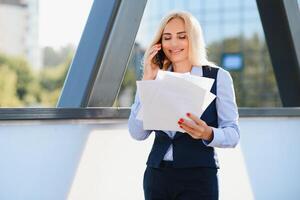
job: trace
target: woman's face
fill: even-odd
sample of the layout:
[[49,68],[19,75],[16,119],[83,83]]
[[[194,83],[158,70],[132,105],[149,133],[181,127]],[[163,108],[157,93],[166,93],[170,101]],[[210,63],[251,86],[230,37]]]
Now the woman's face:
[[181,18],[175,18],[171,20],[170,20],[165,27],[162,36],[162,48],[165,54],[172,63],[173,63],[185,61],[189,58],[188,57],[189,42],[188,40],[184,22]]

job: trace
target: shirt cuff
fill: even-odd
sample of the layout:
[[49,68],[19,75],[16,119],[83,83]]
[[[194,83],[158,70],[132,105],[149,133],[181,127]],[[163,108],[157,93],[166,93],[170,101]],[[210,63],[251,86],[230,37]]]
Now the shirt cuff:
[[213,147],[217,147],[222,146],[222,142],[223,142],[225,138],[224,139],[224,134],[222,130],[217,128],[212,127],[213,131],[213,140],[210,142],[203,140],[202,140],[205,145],[208,146]]

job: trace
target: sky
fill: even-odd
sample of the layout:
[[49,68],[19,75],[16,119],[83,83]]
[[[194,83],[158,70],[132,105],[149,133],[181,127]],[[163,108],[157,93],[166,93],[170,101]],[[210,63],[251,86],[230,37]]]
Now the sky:
[[84,27],[93,2],[93,0],[39,0],[39,42],[42,47],[47,46],[51,46],[57,48],[71,43],[77,45]]
[[[92,5],[93,0],[39,0],[39,42],[41,47],[50,46],[58,49],[63,46],[70,44],[76,45],[78,44]],[[137,40],[141,40],[138,37]]]
[[[68,44],[72,44],[77,45],[79,41],[92,5],[93,0],[39,0],[39,42],[41,47],[47,46],[51,46],[55,48],[59,48]],[[138,34],[137,40],[140,40],[139,36],[144,34]],[[145,31],[142,26],[140,31]],[[300,0],[297,0],[299,4]]]

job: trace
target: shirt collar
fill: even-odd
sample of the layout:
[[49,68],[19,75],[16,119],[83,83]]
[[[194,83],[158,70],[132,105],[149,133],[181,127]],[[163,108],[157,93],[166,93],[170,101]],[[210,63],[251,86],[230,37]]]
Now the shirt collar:
[[[184,74],[188,74],[202,76],[202,67],[197,66],[193,66],[191,70],[191,72],[182,73]],[[167,70],[167,71],[171,71],[171,70],[173,66],[171,65],[170,65]]]

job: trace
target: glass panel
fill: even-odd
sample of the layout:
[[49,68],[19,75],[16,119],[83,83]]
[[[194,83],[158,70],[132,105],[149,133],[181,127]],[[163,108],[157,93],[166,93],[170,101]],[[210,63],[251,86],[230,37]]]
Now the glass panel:
[[220,7],[223,3],[223,1],[221,0],[202,0],[200,1],[202,6],[203,5],[205,6],[202,8],[208,11],[214,11],[220,9]]
[[29,0],[21,1],[0,1],[0,92],[1,96],[0,101],[0,107],[55,107],[67,72],[90,10],[93,0],[87,0],[83,1],[79,0]]
[[[152,38],[160,19],[158,16],[164,16],[167,12],[174,9],[179,10],[185,10],[191,12],[201,23],[209,52],[208,58],[220,65],[221,54],[230,52],[241,53],[244,55],[244,65],[243,70],[230,72],[233,77],[238,106],[243,107],[272,107],[281,106],[281,103],[273,71],[265,41],[261,23],[255,0],[247,0],[243,1],[239,0],[230,1],[212,0],[187,0],[184,4],[179,0],[167,0],[163,1],[155,0],[149,0],[143,18],[136,40],[136,44],[139,44],[140,49],[138,58],[141,59],[142,55]],[[127,102],[119,103],[118,97],[116,100],[115,106],[130,106],[133,101],[136,87],[133,78],[131,82],[128,80],[134,73],[130,70],[135,69],[135,73],[141,77],[140,70],[141,66],[140,61],[130,62],[131,64],[136,63],[135,67],[130,66],[124,80],[120,93],[121,96],[129,93],[124,92],[126,87],[131,87],[130,97]],[[134,55],[136,51],[134,50],[131,59],[137,59]],[[168,6],[168,10],[160,9]]]

